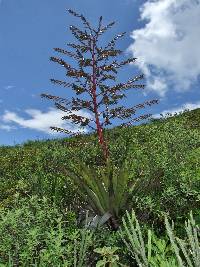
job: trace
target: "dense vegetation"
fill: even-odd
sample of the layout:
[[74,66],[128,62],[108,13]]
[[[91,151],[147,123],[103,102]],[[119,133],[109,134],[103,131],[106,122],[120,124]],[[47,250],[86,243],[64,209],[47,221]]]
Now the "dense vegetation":
[[[81,197],[77,186],[64,172],[65,167],[73,167],[75,157],[96,170],[100,174],[100,170],[105,168],[97,141],[96,134],[91,134],[69,138],[39,141],[30,141],[24,144],[13,147],[4,146],[0,147],[0,266],[140,266],[181,266],[199,266],[200,260],[199,231],[198,227],[200,220],[200,108],[166,119],[153,120],[148,124],[124,128],[116,127],[110,130],[105,130],[105,134],[109,137],[109,148],[113,164],[117,171],[120,167],[122,158],[126,158],[129,163],[127,193],[129,197],[126,205],[120,215],[120,230],[112,231],[106,223],[101,222],[101,226],[95,228],[95,220],[89,224],[90,218],[96,215],[91,208],[86,194]],[[174,234],[183,240],[188,241],[184,245],[175,238]],[[184,223],[188,218],[191,218],[186,227]],[[172,219],[175,227],[170,228]],[[143,234],[144,246],[140,241]],[[136,219],[132,213],[132,208],[135,212]],[[191,210],[193,218],[188,216]],[[137,219],[141,225],[137,224]]]

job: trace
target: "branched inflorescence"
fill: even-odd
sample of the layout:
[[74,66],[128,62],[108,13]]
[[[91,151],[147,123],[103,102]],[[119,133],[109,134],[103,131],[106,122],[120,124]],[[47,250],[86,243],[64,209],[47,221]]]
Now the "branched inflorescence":
[[[66,69],[66,76],[72,78],[74,82],[68,82],[55,79],[51,79],[52,83],[72,89],[77,95],[86,94],[89,100],[84,100],[78,97],[74,98],[70,101],[64,99],[59,97],[46,94],[41,94],[41,96],[55,101],[55,106],[59,109],[68,113],[68,115],[62,117],[63,120],[68,120],[83,127],[88,127],[97,132],[99,144],[101,145],[105,159],[109,157],[107,144],[103,132],[104,127],[112,124],[110,119],[118,118],[123,120],[125,119],[129,120],[119,126],[125,127],[131,125],[134,121],[138,121],[150,117],[152,114],[143,115],[137,118],[130,119],[135,114],[137,109],[145,108],[145,105],[151,106],[158,103],[158,100],[152,100],[127,108],[123,106],[114,106],[122,99],[126,97],[125,92],[132,88],[138,88],[143,89],[145,85],[137,84],[138,81],[144,78],[142,74],[130,79],[124,83],[111,84],[116,81],[116,77],[119,69],[125,65],[136,62],[136,58],[130,58],[124,61],[119,62],[113,59],[122,54],[121,50],[115,49],[116,41],[124,36],[125,32],[117,35],[104,47],[98,46],[100,36],[113,26],[115,22],[110,23],[106,26],[102,26],[102,16],[100,17],[97,29],[93,29],[90,24],[83,15],[80,15],[69,9],[68,12],[72,15],[81,19],[85,30],[82,30],[72,25],[70,27],[71,32],[78,41],[78,43],[68,43],[67,46],[74,51],[57,48],[53,49],[62,55],[72,57],[78,64],[77,68],[73,67],[61,58],[55,57],[50,57],[51,61],[58,63]],[[84,109],[94,114],[94,118],[89,118],[75,114],[75,112]],[[56,127],[49,127],[54,130],[72,135],[77,135],[81,132],[76,133]]]

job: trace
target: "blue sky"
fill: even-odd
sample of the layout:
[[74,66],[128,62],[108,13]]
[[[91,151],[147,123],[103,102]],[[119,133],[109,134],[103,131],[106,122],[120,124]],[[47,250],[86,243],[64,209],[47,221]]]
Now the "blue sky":
[[48,79],[52,78],[65,79],[65,73],[61,66],[49,61],[50,56],[60,56],[53,51],[53,47],[67,48],[66,44],[75,41],[69,29],[69,24],[80,26],[80,21],[67,13],[66,9],[70,8],[82,14],[96,27],[99,18],[102,14],[104,25],[112,21],[116,21],[115,26],[104,35],[103,41],[109,41],[116,33],[126,32],[126,36],[117,43],[117,48],[124,50],[124,58],[133,56],[138,58],[137,63],[121,69],[119,73],[119,81],[125,81],[135,75],[144,73],[146,78],[141,82],[147,85],[143,91],[136,89],[130,91],[124,103],[129,107],[153,99],[159,99],[160,103],[138,111],[135,117],[151,112],[157,118],[162,114],[179,112],[185,109],[193,110],[200,107],[200,53],[199,49],[200,37],[200,0],[110,0],[58,0],[0,0],[0,141],[0,145],[8,145],[21,144],[29,140],[59,138],[66,137],[66,134],[58,133],[49,129],[50,125],[77,131],[71,123],[67,123],[60,119],[64,114],[54,107],[54,102],[40,98],[41,93],[51,94],[70,99],[73,95],[72,90],[53,85]]

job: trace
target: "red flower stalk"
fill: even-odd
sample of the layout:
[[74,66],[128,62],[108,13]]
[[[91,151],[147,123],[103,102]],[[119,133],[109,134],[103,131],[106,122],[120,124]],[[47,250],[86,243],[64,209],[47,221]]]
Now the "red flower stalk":
[[[116,81],[117,70],[125,65],[136,61],[136,58],[130,58],[121,62],[117,62],[117,60],[109,60],[121,54],[121,50],[115,49],[116,41],[125,35],[125,32],[117,35],[103,48],[98,46],[98,43],[101,35],[116,23],[114,21],[106,26],[102,26],[102,16],[100,17],[99,22],[98,29],[92,28],[84,16],[78,14],[72,10],[68,10],[69,13],[76,17],[80,18],[84,26],[84,31],[74,26],[70,26],[70,30],[74,36],[80,43],[76,44],[72,43],[66,44],[71,48],[76,50],[73,52],[58,48],[54,48],[55,51],[68,56],[74,59],[78,62],[79,68],[77,69],[73,67],[62,59],[55,57],[51,57],[50,60],[56,62],[64,67],[67,71],[66,76],[73,78],[75,82],[69,82],[53,79],[51,79],[51,82],[65,87],[70,87],[75,91],[76,95],[85,94],[90,98],[86,100],[72,97],[72,101],[68,101],[65,99],[47,94],[41,94],[41,96],[56,101],[55,106],[59,109],[68,113],[68,115],[61,118],[64,120],[68,120],[83,127],[88,127],[97,132],[99,145],[101,146],[105,160],[107,161],[109,157],[108,145],[103,132],[104,127],[112,124],[110,120],[114,118],[125,119],[130,119],[137,109],[144,108],[146,104],[150,106],[153,104],[158,103],[158,100],[147,101],[130,108],[125,108],[121,106],[109,108],[109,106],[116,105],[119,99],[122,99],[127,96],[121,92],[133,88],[138,88],[143,89],[144,85],[134,83],[143,78],[143,74],[133,78],[124,83],[119,83],[111,86],[103,83],[107,80]],[[134,119],[132,119],[120,125],[122,128],[132,124],[133,122],[150,117],[153,114],[147,114]],[[88,118],[75,113],[72,111],[77,111],[85,109],[94,114],[94,119]],[[82,133],[75,133],[71,131],[56,127],[49,127],[54,130],[72,135],[78,135]],[[99,119],[102,114],[104,120],[102,123]],[[95,127],[90,124],[95,124]],[[65,107],[63,104],[65,101]]]

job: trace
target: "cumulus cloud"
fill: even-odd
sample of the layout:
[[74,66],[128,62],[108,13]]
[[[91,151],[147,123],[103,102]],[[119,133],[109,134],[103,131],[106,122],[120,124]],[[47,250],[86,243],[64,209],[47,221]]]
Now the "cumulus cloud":
[[[189,102],[182,105],[176,108],[171,109],[167,110],[165,110],[161,113],[164,117],[173,116],[185,110],[189,110],[187,111],[193,110],[199,108],[200,108],[200,101],[199,101],[195,103],[189,103]],[[160,118],[163,117],[159,114],[155,114],[151,117],[154,118]]]
[[145,22],[144,27],[133,31],[130,36],[135,40],[128,49],[134,56],[138,58],[138,66],[146,76],[147,80],[147,90],[155,91],[157,93],[162,97],[164,97],[169,89],[173,88],[178,92],[183,92],[189,90],[194,83],[197,82],[200,75],[200,53],[199,49],[200,37],[200,0],[147,0],[140,9],[141,16],[140,19]]
[[[50,129],[51,128],[48,127],[53,126],[69,130],[75,132],[73,133],[82,132],[87,132],[89,131],[85,128],[76,126],[70,122],[61,119],[62,116],[67,115],[67,113],[60,110],[57,110],[53,108],[50,108],[48,112],[41,112],[40,110],[34,109],[29,109],[25,110],[25,113],[32,117],[29,119],[25,119],[14,112],[13,112],[6,110],[2,116],[1,117],[2,121],[5,123],[14,123],[22,127],[44,132],[51,135],[57,135],[61,133],[59,133]],[[79,112],[74,112],[75,114],[89,118],[92,118],[90,114],[84,111],[77,111]],[[5,130],[7,126],[10,127],[9,125],[4,125],[0,127]]]

